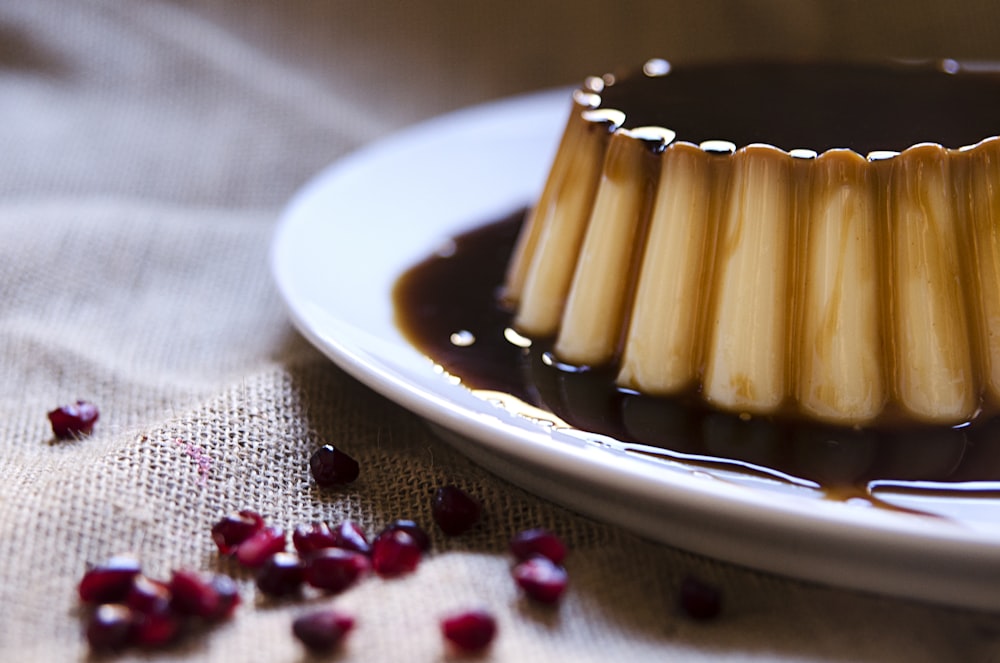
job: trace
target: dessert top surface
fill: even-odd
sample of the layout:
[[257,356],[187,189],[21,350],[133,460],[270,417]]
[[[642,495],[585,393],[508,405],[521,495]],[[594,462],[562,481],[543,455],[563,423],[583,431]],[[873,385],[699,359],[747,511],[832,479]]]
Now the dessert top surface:
[[610,76],[587,81],[600,97],[600,107],[625,112],[624,129],[651,126],[664,127],[676,133],[676,140],[699,144],[709,140],[728,141],[738,147],[761,142],[789,151],[803,149],[819,152],[843,147],[864,154],[883,151],[901,151],[917,143],[934,142],[949,148],[960,148],[1000,134],[1000,66],[968,66],[949,60],[931,62],[882,64],[794,62],[747,62],[674,66],[662,60],[650,60],[641,72],[620,77]]

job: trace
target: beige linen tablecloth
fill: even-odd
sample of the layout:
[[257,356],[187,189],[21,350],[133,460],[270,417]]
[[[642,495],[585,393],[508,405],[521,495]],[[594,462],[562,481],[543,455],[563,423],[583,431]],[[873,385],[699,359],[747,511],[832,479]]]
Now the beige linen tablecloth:
[[[490,606],[501,630],[486,661],[1000,661],[1000,618],[992,615],[867,595],[759,574],[647,541],[537,499],[472,464],[435,438],[419,420],[343,374],[292,329],[268,271],[268,248],[283,203],[317,170],[365,143],[440,112],[518,92],[564,84],[651,56],[706,57],[769,53],[986,57],[1000,55],[1000,12],[985,3],[706,2],[696,3],[507,3],[3,0],[0,11],[0,661],[57,661],[87,659],[75,586],[87,563],[134,550],[155,577],[180,567],[228,572],[238,579],[244,603],[231,621],[162,653],[128,652],[120,660],[299,661],[305,654],[290,634],[291,618],[312,606],[334,604],[356,615],[359,624],[337,656],[343,661],[434,661],[446,658],[436,622],[444,612],[471,605]],[[218,557],[208,529],[224,512],[250,507],[286,528],[312,519],[356,519],[371,533],[398,516],[429,523],[429,493],[444,482],[462,485],[485,502],[484,522],[459,539],[434,538],[434,550],[415,574],[395,580],[370,579],[336,598],[275,603],[259,597],[250,576]],[[517,597],[504,548],[512,531],[542,525],[561,533],[570,545],[571,588],[560,608],[541,611]],[[308,455],[324,441],[343,446],[363,464],[361,480],[342,490],[318,491],[309,479]],[[723,587],[726,609],[715,623],[693,623],[674,608],[678,582],[692,572]],[[96,402],[102,415],[93,435],[76,441],[53,442],[45,412],[79,397]]]

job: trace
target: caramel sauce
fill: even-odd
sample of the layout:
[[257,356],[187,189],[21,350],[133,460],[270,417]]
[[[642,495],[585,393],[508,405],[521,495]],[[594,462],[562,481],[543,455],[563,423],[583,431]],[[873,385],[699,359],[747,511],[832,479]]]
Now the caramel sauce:
[[473,391],[500,392],[551,413],[574,428],[613,439],[629,451],[700,466],[818,486],[830,499],[847,500],[859,497],[876,506],[887,506],[872,491],[883,485],[897,491],[959,493],[965,496],[1000,497],[1000,417],[982,417],[958,427],[895,423],[874,428],[847,428],[815,424],[795,416],[741,416],[713,410],[695,393],[673,398],[654,398],[615,386],[616,366],[571,366],[555,360],[549,339],[525,339],[512,332],[512,312],[503,306],[500,295],[506,268],[525,213],[520,212],[455,238],[455,251],[427,258],[400,277],[393,292],[397,325],[415,346]]
[[996,67],[964,65],[953,60],[888,63],[874,68],[870,63],[828,62],[739,62],[688,64],[642,76],[607,76],[593,81],[601,108],[627,111],[623,129],[657,125],[676,132],[676,140],[697,143],[710,140],[730,141],[738,146],[764,142],[784,150],[809,149],[819,152],[839,148],[851,149],[863,155],[879,151],[900,151],[918,143],[932,141],[952,150],[997,134],[996,109],[1000,103],[1000,81]]

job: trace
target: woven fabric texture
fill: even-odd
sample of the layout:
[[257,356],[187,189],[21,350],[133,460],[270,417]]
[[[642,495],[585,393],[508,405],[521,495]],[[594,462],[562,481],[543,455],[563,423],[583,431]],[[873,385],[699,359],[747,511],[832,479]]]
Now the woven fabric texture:
[[[304,651],[290,634],[290,620],[313,606],[336,605],[354,614],[359,622],[335,661],[449,661],[437,625],[443,613],[471,606],[488,606],[499,619],[499,636],[484,660],[507,661],[1000,661],[1000,621],[996,616],[828,588],[749,571],[645,540],[534,497],[479,468],[440,440],[416,417],[345,375],[294,331],[268,271],[268,249],[282,205],[319,169],[369,141],[441,112],[519,92],[555,86],[654,55],[691,58],[773,54],[989,57],[998,55],[1000,12],[988,3],[947,3],[737,2],[634,2],[619,8],[594,0],[573,3],[313,2],[36,0],[0,3],[0,523],[0,661],[89,661],[75,587],[87,565],[121,552],[135,552],[155,578],[179,567],[224,572],[237,579],[243,602],[233,619],[164,652],[130,651],[112,660],[301,661]],[[447,539],[434,530],[433,550],[415,574],[396,579],[370,578],[339,596],[275,602],[260,596],[250,574],[219,556],[208,533],[213,522],[232,510],[253,508],[283,528],[314,520],[357,520],[371,535],[394,518],[414,518],[430,527],[430,496],[444,483],[455,483],[483,500],[484,520],[467,535]],[[510,577],[506,543],[513,532],[536,525],[551,528],[568,541],[571,588],[559,609],[540,609],[520,597]],[[363,475],[348,488],[320,490],[309,478],[308,456],[324,442],[341,446],[360,461]],[[678,584],[691,573],[722,586],[726,607],[720,620],[704,625],[682,617],[676,606]],[[102,416],[93,434],[78,440],[53,441],[45,412],[81,397],[99,404]]]

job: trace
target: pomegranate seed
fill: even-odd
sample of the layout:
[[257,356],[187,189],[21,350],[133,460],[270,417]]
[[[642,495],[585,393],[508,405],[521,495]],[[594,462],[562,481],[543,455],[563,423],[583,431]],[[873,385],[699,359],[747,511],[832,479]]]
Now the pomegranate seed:
[[350,550],[367,555],[371,555],[371,546],[363,530],[358,524],[351,521],[345,521],[334,531],[335,541],[335,546],[339,548]]
[[229,618],[237,608],[241,601],[236,582],[228,576],[223,574],[212,574],[209,578],[209,585],[215,592],[219,598],[218,603],[215,610],[203,616],[210,621],[220,621]]
[[568,576],[564,568],[554,563],[547,558],[538,556],[518,563],[513,570],[513,576],[518,586],[532,599],[542,603],[553,604],[558,602],[566,588],[568,583]]
[[389,530],[380,535],[373,544],[372,555],[372,567],[378,575],[385,577],[393,577],[414,571],[419,564],[422,557],[421,548],[415,539],[404,530]]
[[193,571],[179,570],[173,572],[169,586],[172,594],[171,607],[179,613],[210,619],[219,613],[221,601],[219,594],[215,587],[211,576]]
[[395,531],[403,531],[411,536],[417,544],[422,552],[427,552],[430,548],[430,539],[426,531],[415,522],[407,519],[397,519],[384,528],[377,538],[380,538],[390,532]]
[[293,595],[300,591],[304,578],[304,571],[301,561],[297,555],[285,552],[280,552],[271,556],[259,569],[256,580],[258,588],[265,594],[272,597],[284,597]]
[[327,444],[314,452],[310,459],[310,466],[312,475],[317,484],[322,487],[326,487],[347,484],[352,482],[358,478],[360,471],[358,462],[347,454],[331,445]]
[[162,612],[154,612],[135,615],[135,621],[131,637],[134,643],[143,647],[152,648],[157,648],[167,645],[177,637],[180,631],[180,622],[176,613],[167,610]]
[[84,575],[79,584],[78,591],[81,600],[88,603],[114,603],[124,601],[131,589],[133,580],[141,571],[141,566],[138,560],[130,556],[114,556],[103,563],[90,568]]
[[140,574],[135,576],[125,601],[126,605],[137,613],[149,614],[163,612],[169,608],[171,600],[171,593],[169,587],[163,583]]
[[495,636],[497,628],[495,620],[490,613],[480,610],[474,610],[457,614],[447,617],[441,621],[441,627],[444,638],[454,647],[463,653],[473,653],[482,651],[491,643]]
[[286,537],[283,529],[273,526],[269,526],[261,529],[237,546],[235,555],[238,561],[244,566],[251,568],[259,568],[273,555],[279,552],[284,552],[286,548]]
[[439,488],[436,492],[432,501],[432,514],[433,518],[442,531],[449,536],[462,534],[478,522],[482,508],[480,502],[456,486],[450,485]]
[[721,612],[722,604],[722,593],[717,587],[692,576],[688,576],[682,582],[680,590],[680,606],[683,612],[693,619],[704,621],[713,619]]
[[73,404],[65,405],[51,411],[47,415],[54,435],[58,439],[67,439],[89,434],[99,418],[99,411],[95,405],[83,400],[78,400]]
[[238,545],[263,528],[265,520],[258,514],[247,509],[236,513],[229,514],[212,526],[211,535],[221,554],[229,555],[235,551]]
[[129,644],[132,636],[134,621],[132,611],[126,606],[114,604],[103,604],[98,607],[91,617],[86,629],[86,638],[91,648],[96,651],[110,651],[123,649]]
[[308,525],[297,525],[294,530],[292,536],[293,545],[300,555],[304,558],[322,549],[334,547],[337,543],[336,537],[325,522],[316,521]]
[[566,546],[559,537],[547,530],[540,528],[536,528],[523,531],[515,535],[510,542],[510,551],[515,558],[521,561],[537,556],[542,556],[557,564],[561,564],[565,559],[567,552]]
[[308,584],[316,588],[334,593],[338,593],[346,589],[371,570],[371,563],[366,555],[358,552],[339,548],[328,548],[318,552],[308,560],[305,570],[305,579]]
[[293,634],[299,640],[310,650],[317,653],[331,651],[341,642],[346,634],[354,627],[355,621],[353,617],[332,609],[324,609],[305,614],[295,619],[292,625]]

